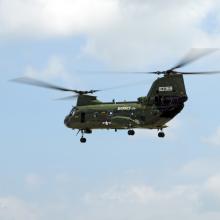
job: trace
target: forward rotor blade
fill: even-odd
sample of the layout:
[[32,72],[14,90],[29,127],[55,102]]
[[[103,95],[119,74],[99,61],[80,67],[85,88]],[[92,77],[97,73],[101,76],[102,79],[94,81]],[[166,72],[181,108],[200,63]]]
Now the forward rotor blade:
[[203,75],[216,74],[220,74],[220,71],[206,71],[202,72],[204,71],[196,72],[179,72],[178,70],[178,73],[185,75]]
[[146,84],[146,82],[142,81],[138,81],[140,82],[135,82],[127,84],[124,84],[112,87],[106,88],[99,90],[91,90],[86,93],[87,92],[81,91],[78,91],[79,95],[78,93],[78,95],[74,95],[61,98],[55,99],[55,101],[72,100],[78,98],[78,97],[80,94],[80,92],[82,92],[84,94],[89,94],[87,93],[91,94],[98,92],[100,92],[112,90],[123,88],[133,86],[142,84]]
[[28,77],[20,77],[22,78],[18,78],[10,81],[14,82],[24,84],[40,87],[50,89],[62,91],[69,92],[76,92],[77,90],[68,89],[64,87],[62,87],[55,85],[42,81],[38,80]]
[[210,48],[202,49],[197,49],[193,48],[195,49],[191,49],[189,53],[178,63],[174,67],[170,69],[171,71],[176,69],[181,68],[201,58],[208,55],[213,53],[219,50],[219,49]]

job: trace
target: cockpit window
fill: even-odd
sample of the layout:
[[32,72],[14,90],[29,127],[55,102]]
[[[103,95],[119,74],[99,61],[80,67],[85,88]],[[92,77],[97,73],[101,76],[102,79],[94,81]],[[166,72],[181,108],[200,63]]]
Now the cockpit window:
[[70,112],[70,115],[73,115],[75,113],[76,109],[76,107],[73,107]]

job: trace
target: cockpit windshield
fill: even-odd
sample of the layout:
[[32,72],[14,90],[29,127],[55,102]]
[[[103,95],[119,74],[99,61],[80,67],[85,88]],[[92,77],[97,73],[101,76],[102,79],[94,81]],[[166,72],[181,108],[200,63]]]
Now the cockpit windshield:
[[75,113],[76,109],[76,107],[73,107],[71,110],[69,115],[71,115],[71,116]]

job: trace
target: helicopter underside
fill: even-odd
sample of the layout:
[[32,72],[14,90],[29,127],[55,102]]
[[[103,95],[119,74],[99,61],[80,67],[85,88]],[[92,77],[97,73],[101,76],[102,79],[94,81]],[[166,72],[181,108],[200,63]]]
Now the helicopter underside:
[[115,117],[111,119],[113,120],[105,120],[101,122],[97,121],[98,122],[92,122],[92,123],[88,121],[88,122],[81,124],[82,123],[77,123],[70,125],[67,126],[68,128],[82,130],[88,130],[105,129],[109,130],[110,129],[116,129],[120,130],[125,129],[129,129],[133,128],[133,129],[137,128],[146,129],[156,129],[167,128],[166,123],[167,123],[173,118],[168,118],[160,117],[156,118],[154,123],[152,122],[153,123],[142,122],[138,120],[133,120],[130,118],[121,116]]

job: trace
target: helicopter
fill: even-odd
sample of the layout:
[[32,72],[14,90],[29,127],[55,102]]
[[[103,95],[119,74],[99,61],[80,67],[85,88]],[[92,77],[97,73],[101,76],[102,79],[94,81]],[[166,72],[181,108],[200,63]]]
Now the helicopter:
[[123,129],[127,130],[129,136],[135,135],[135,129],[154,129],[158,130],[158,138],[164,138],[165,136],[164,129],[168,127],[166,124],[182,111],[188,98],[185,87],[183,75],[213,74],[220,73],[220,71],[214,71],[184,72],[177,70],[203,57],[216,51],[216,49],[206,49],[200,50],[192,49],[184,58],[173,67],[165,71],[143,72],[114,72],[117,73],[142,74],[154,74],[159,76],[153,83],[147,95],[145,96],[138,97],[136,101],[131,101],[117,102],[114,100],[111,102],[103,102],[97,99],[97,96],[92,95],[103,90],[94,90],[82,91],[58,86],[42,81],[28,77],[23,77],[12,80],[12,81],[25,84],[72,93],[74,94],[63,99],[77,98],[77,103],[71,110],[69,114],[65,117],[64,122],[65,126],[71,129],[76,130],[81,134],[80,143],[86,143],[85,134],[91,134],[96,129],[114,129],[115,131]]

